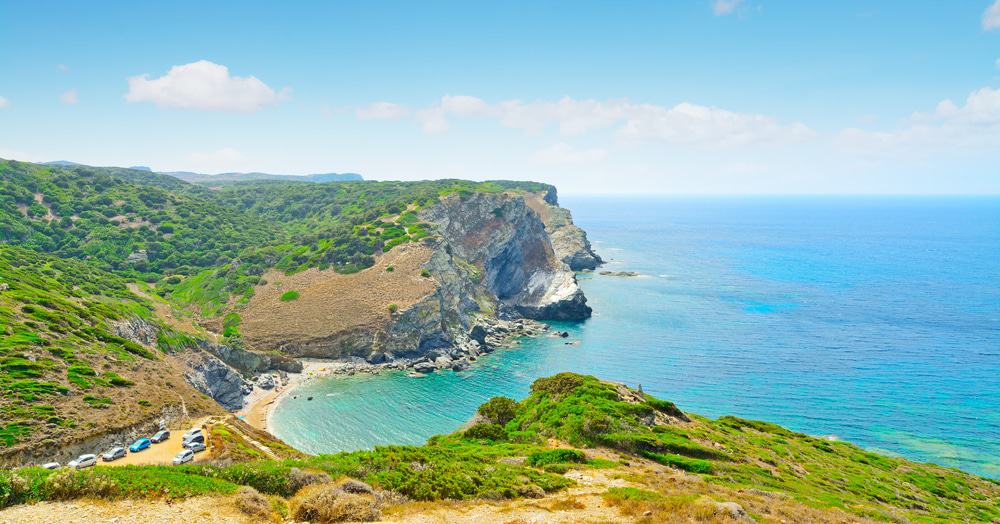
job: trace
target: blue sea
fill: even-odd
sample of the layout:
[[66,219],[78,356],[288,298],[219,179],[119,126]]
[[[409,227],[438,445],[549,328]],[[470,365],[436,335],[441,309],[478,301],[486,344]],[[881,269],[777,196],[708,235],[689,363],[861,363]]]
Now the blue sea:
[[315,453],[362,449],[389,443],[422,443],[431,435],[453,431],[473,415],[478,404],[495,395],[523,398],[534,379],[562,371],[587,373],[637,386],[686,410],[713,417],[729,414],[771,421],[811,435],[831,435],[875,451],[958,468],[1000,479],[1000,197],[824,197],[563,198],[608,264],[602,270],[640,272],[632,278],[582,274],[578,277],[595,315],[582,324],[555,324],[556,329],[570,331],[569,339],[545,337],[524,340],[519,348],[494,352],[463,373],[445,372],[418,379],[399,374],[323,379],[304,385],[297,399],[288,398],[278,406],[273,419],[277,435],[296,447]]

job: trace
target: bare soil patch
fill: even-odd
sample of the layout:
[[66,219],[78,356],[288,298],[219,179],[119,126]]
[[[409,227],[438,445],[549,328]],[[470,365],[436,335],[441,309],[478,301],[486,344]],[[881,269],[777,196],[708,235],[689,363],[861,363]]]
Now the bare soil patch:
[[[266,284],[256,288],[254,296],[242,312],[242,330],[247,340],[263,349],[270,349],[268,341],[280,340],[289,341],[327,337],[344,331],[362,328],[377,329],[385,325],[390,319],[389,304],[396,304],[400,313],[435,291],[436,285],[433,279],[421,276],[421,269],[433,253],[429,247],[417,244],[404,244],[379,257],[374,266],[353,274],[339,274],[332,270],[311,269],[290,276],[273,270],[264,275]],[[298,298],[282,301],[282,295],[291,291],[298,292]]]

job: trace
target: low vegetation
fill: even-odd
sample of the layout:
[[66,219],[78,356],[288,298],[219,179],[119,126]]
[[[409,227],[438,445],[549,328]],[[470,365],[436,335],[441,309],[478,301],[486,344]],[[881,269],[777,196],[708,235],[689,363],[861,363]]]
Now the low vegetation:
[[[954,470],[873,454],[850,444],[814,438],[767,423],[726,417],[714,421],[676,411],[674,406],[632,390],[591,377],[565,373],[536,381],[529,397],[521,401],[493,398],[479,409],[483,421],[464,432],[434,437],[425,446],[389,446],[367,451],[273,460],[160,467],[93,468],[85,471],[50,471],[32,468],[0,472],[0,505],[88,496],[107,499],[156,496],[171,498],[210,493],[227,495],[240,491],[238,504],[259,515],[271,514],[286,506],[294,518],[375,518],[388,496],[419,501],[539,497],[568,488],[575,483],[563,473],[580,468],[610,468],[633,486],[611,488],[605,495],[606,502],[639,521],[658,522],[681,516],[695,520],[726,519],[745,511],[750,519],[759,511],[823,522],[844,521],[844,513],[875,520],[922,522],[989,521],[1000,518],[1000,484]],[[649,470],[645,463],[676,473],[672,476],[635,472]],[[618,459],[592,458],[617,453]],[[361,481],[348,486],[346,478]],[[567,508],[581,505],[569,500]]]

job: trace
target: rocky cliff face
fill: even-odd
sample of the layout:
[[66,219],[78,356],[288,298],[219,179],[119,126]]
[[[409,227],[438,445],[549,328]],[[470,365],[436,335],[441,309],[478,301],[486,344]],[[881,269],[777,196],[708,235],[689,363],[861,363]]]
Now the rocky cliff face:
[[[169,357],[181,363],[185,380],[198,391],[212,398],[224,408],[231,411],[243,408],[245,396],[252,390],[252,384],[246,381],[244,377],[271,370],[277,370],[291,372],[302,372],[302,363],[287,356],[255,352],[236,347],[197,340],[197,347],[191,347],[180,353]],[[149,347],[155,347],[160,328],[156,324],[137,317],[120,321],[112,326],[116,335]]]
[[[254,309],[245,315],[246,338],[259,350],[275,350],[298,357],[354,359],[360,369],[371,364],[399,367],[462,367],[466,362],[516,336],[538,332],[543,328],[529,320],[584,320],[592,314],[568,259],[579,267],[594,267],[600,260],[591,251],[584,233],[573,225],[569,214],[556,205],[555,190],[540,194],[478,193],[449,196],[420,212],[420,219],[432,225],[433,233],[421,246],[400,245],[379,259],[375,266],[353,276],[354,286],[334,285],[348,276],[304,273],[281,281],[302,292],[300,300],[290,304],[274,300],[263,302],[269,290],[259,288]],[[421,295],[409,297],[398,310],[386,311],[387,304],[401,300],[406,286],[419,279],[434,285],[421,288]],[[296,323],[305,314],[326,320],[321,324]],[[292,317],[288,312],[309,302],[310,309]],[[408,263],[409,254],[421,254],[419,264]],[[340,315],[351,315],[359,322],[342,322]],[[287,318],[286,322],[274,327],[272,318]],[[390,290],[382,289],[387,281],[395,282]],[[257,328],[267,323],[269,332]],[[393,264],[396,271],[386,273]]]
[[441,238],[439,248],[464,263],[469,264],[481,271],[480,282],[499,302],[501,316],[514,314],[538,320],[581,320],[589,317],[591,312],[570,268],[557,257],[540,216],[528,206],[524,197],[493,193],[477,193],[467,197],[455,195],[428,209],[422,214],[422,218],[436,225]]

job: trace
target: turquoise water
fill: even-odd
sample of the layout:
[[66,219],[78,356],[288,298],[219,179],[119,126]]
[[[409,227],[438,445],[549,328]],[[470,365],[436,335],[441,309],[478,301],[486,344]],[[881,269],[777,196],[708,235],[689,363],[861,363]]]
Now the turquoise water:
[[1000,198],[762,198],[563,199],[609,264],[601,269],[639,271],[643,277],[579,276],[596,316],[582,324],[559,324],[578,345],[547,337],[525,340],[520,348],[493,353],[462,373],[445,372],[414,380],[398,373],[377,376],[325,379],[304,386],[297,399],[284,401],[273,415],[277,436],[308,452],[351,450],[392,443],[421,443],[434,434],[452,431],[469,418],[479,404],[493,395],[524,396],[533,379],[568,369],[636,385],[687,410],[714,417],[729,414],[772,421],[813,435],[832,435],[872,449],[1000,478]]

